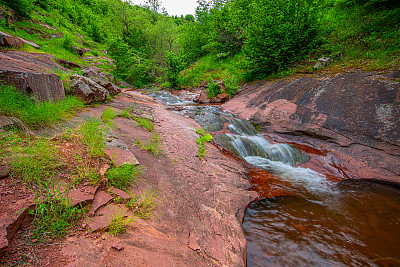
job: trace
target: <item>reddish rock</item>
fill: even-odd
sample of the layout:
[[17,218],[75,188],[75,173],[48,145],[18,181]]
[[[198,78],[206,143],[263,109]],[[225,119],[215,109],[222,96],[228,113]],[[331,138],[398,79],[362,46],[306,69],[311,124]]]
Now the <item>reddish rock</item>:
[[7,47],[11,47],[20,48],[24,46],[24,42],[21,38],[12,36],[6,33],[0,31],[0,46]]
[[102,166],[100,170],[100,175],[104,176],[108,169],[110,169],[110,165],[106,164]]
[[382,179],[400,182],[400,119],[400,84],[397,80],[400,74],[392,73],[385,75],[379,75],[375,73],[349,73],[330,78],[303,78],[292,81],[284,80],[277,82],[261,82],[245,86],[238,95],[224,105],[223,108],[239,114],[243,117],[255,120],[265,132],[279,135],[290,141],[301,143],[313,144],[324,150],[330,150],[338,159],[333,165],[342,167],[348,170],[342,177],[352,177]]
[[195,231],[191,231],[189,235],[189,240],[188,244],[189,248],[192,248],[190,249],[197,251],[195,250],[199,250],[201,249],[198,243],[197,239],[198,239],[195,233],[193,232]]
[[110,158],[117,167],[126,164],[131,164],[138,165],[140,164],[136,158],[133,154],[133,153],[126,149],[124,149],[120,147],[108,147],[105,151],[106,155]]
[[127,193],[119,189],[112,187],[110,187],[109,190],[110,193],[126,201],[129,201],[132,197]]
[[199,95],[194,99],[194,102],[197,102],[203,104],[207,104],[211,102],[210,97],[209,99],[208,92],[205,90],[201,90]]
[[92,232],[104,229],[108,227],[112,222],[114,219],[127,216],[128,210],[125,206],[121,205],[110,204],[106,206],[101,208],[100,208],[94,217],[88,217],[87,220],[87,225],[88,227]]
[[113,198],[111,195],[102,190],[98,190],[96,194],[95,195],[93,202],[89,210],[89,215],[91,216],[95,214],[97,210],[110,202]]
[[59,77],[55,74],[39,73],[19,72],[15,71],[0,70],[0,80],[4,81],[7,84],[13,85],[18,89],[32,96],[39,101],[56,101],[63,100],[65,96],[65,93],[63,84]]
[[0,179],[3,179],[8,177],[9,175],[9,168],[4,166],[0,166]]
[[95,196],[95,193],[98,187],[88,186],[80,188],[68,190],[68,196],[71,200],[71,206],[76,207],[76,206],[85,207],[93,203],[93,200]]
[[220,93],[222,94],[218,94],[215,98],[211,99],[211,103],[222,103],[227,101],[231,98],[230,97],[227,93]]
[[112,244],[112,248],[118,251],[120,251],[124,249],[124,245],[123,247],[122,245],[118,243],[113,245]]
[[57,59],[57,61],[58,63],[66,68],[71,69],[77,68],[81,68],[81,66],[79,64],[69,61],[62,59],[58,58],[60,59]]

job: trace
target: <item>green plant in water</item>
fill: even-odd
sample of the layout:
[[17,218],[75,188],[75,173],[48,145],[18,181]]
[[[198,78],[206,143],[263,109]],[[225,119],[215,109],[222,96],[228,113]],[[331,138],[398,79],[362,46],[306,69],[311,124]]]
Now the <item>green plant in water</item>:
[[154,213],[159,202],[157,193],[153,190],[151,188],[147,188],[143,195],[134,195],[126,204],[126,205],[134,214],[140,218],[145,219],[149,219],[153,214]]
[[214,138],[212,136],[203,129],[201,128],[199,128],[195,130],[195,132],[200,135],[199,136],[196,141],[196,144],[197,142],[199,149],[198,156],[201,160],[204,157],[205,153],[205,143],[208,142],[212,142],[210,141]]
[[89,120],[80,127],[79,131],[81,134],[83,138],[83,142],[87,145],[87,150],[90,156],[102,156],[104,153],[105,144],[104,141],[104,133],[102,128],[101,127],[101,123],[98,119],[94,118],[92,118]]
[[114,128],[114,121],[113,121],[117,115],[114,109],[110,107],[107,107],[103,112],[101,116],[101,118],[106,125],[111,128]]
[[55,188],[54,184],[47,182],[43,191],[36,196],[37,205],[35,210],[30,210],[30,214],[34,216],[34,220],[33,222],[34,226],[33,237],[39,241],[54,238],[58,239],[64,237],[73,223],[75,223],[84,215],[84,211],[79,207],[72,207],[67,193],[63,194],[61,193],[59,188]]
[[105,174],[109,185],[115,187],[119,189],[124,190],[128,189],[132,183],[136,181],[141,173],[141,168],[132,164],[126,164],[119,167],[116,167],[108,170]]

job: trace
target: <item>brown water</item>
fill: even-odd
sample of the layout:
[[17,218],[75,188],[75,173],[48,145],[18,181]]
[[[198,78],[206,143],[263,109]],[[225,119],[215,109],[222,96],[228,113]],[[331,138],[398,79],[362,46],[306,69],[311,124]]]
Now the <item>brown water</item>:
[[278,196],[253,203],[247,210],[243,224],[247,240],[247,252],[248,266],[400,266],[400,190],[391,186],[366,181],[348,180],[338,184],[333,192],[323,195],[303,197],[287,196]]

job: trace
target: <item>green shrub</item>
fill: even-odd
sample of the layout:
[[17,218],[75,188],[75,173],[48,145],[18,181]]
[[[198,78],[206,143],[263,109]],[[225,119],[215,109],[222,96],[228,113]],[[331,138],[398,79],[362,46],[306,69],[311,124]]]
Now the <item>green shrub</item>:
[[29,18],[33,9],[34,5],[33,4],[33,0],[13,0],[9,1],[5,1],[7,5],[13,9],[18,15]]
[[201,128],[199,128],[195,130],[195,132],[200,135],[199,136],[196,141],[196,144],[197,142],[199,149],[198,156],[201,160],[204,157],[205,153],[205,143],[208,142],[212,142],[210,141],[214,138],[212,136],[203,129]]
[[213,82],[208,83],[208,87],[207,89],[208,95],[210,98],[214,98],[215,97],[219,94],[222,93],[222,89],[221,88],[217,83],[216,81],[211,81]]
[[167,68],[166,69],[166,77],[170,84],[171,89],[172,88],[176,88],[178,85],[178,77],[180,72],[184,69],[186,65],[185,64],[182,56],[180,55],[175,55],[174,53],[170,52],[166,52],[165,55]]

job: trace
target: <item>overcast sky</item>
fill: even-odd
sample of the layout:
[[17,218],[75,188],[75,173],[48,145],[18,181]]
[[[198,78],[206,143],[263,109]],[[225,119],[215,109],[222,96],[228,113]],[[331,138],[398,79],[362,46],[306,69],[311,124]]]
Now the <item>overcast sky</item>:
[[[161,0],[162,4],[162,5],[167,11],[169,15],[183,15],[190,14],[194,15],[197,4],[197,0]],[[140,5],[144,3],[146,1],[142,0],[130,0],[135,4]]]

